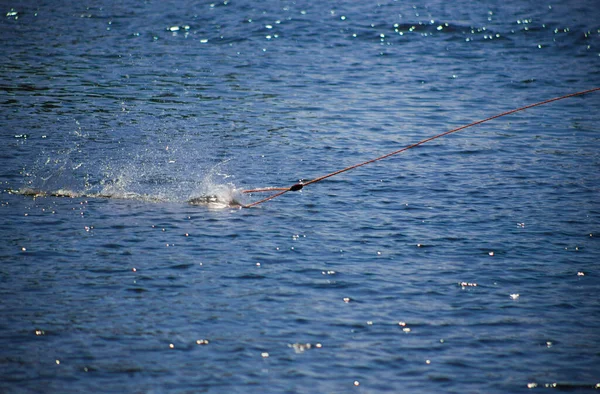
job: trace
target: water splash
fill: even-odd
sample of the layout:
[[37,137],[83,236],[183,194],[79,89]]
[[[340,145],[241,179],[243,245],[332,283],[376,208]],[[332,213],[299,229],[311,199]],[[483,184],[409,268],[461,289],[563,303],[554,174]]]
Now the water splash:
[[244,205],[240,202],[242,195],[232,182],[225,181],[232,177],[222,170],[222,167],[232,159],[227,159],[213,166],[199,184],[197,188],[192,193],[187,196],[187,201],[193,205],[206,204],[216,207],[221,205],[228,206],[239,206]]
[[71,149],[58,150],[39,160],[33,171],[27,173],[24,185],[19,189],[10,189],[9,192],[38,197],[79,197],[129,199],[149,202],[188,203],[195,205],[206,205],[212,208],[222,208],[242,205],[240,195],[232,181],[233,176],[228,173],[226,166],[231,159],[222,160],[208,168],[206,164],[196,158],[203,158],[198,152],[169,147],[165,149],[155,146],[146,148],[136,153],[130,153],[117,159],[105,158],[98,163],[73,156],[79,151]]

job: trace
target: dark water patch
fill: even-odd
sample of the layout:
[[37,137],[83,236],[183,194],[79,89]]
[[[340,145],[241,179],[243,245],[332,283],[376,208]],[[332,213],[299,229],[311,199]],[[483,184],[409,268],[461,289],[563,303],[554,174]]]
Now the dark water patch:
[[260,280],[265,279],[268,277],[267,276],[259,274],[249,273],[244,273],[246,274],[235,275],[237,276],[222,277],[225,279],[229,279],[238,280],[236,279],[245,280]]
[[[117,243],[108,243],[100,245],[101,247],[110,250],[112,250],[121,249],[125,247],[121,244]],[[103,252],[106,253],[108,252]]]
[[179,264],[172,266],[171,266],[168,268],[179,270],[186,270],[196,266],[195,264],[187,263],[182,263],[184,264]]
[[140,294],[143,293],[148,292],[148,290],[144,288],[138,287],[134,287],[136,288],[127,288],[127,291],[136,293]]

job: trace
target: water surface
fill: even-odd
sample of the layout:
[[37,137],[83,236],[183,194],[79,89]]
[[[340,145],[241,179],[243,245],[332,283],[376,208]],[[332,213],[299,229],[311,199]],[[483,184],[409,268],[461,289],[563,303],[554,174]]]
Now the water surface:
[[[541,100],[600,86],[600,26],[594,1],[559,4],[520,1],[482,2],[377,3],[248,1],[125,2],[90,6],[72,1],[47,2],[5,2],[0,27],[4,55],[0,61],[1,123],[0,210],[0,389],[4,392],[307,392],[460,392],[513,393],[543,390],[549,385],[564,390],[591,391],[600,380],[600,241],[600,93],[572,98],[486,123],[280,197],[253,209],[221,208],[188,205],[188,199],[210,194],[228,197],[248,188],[292,185],[389,152],[460,125]],[[34,197],[13,192],[26,187],[49,195]],[[246,204],[263,196],[242,196]]]

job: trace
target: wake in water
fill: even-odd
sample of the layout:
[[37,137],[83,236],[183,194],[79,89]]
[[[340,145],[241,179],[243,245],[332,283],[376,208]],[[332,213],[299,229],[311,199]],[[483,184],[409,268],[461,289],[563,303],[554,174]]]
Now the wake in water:
[[71,171],[65,171],[65,167],[71,166],[63,164],[57,172],[52,168],[43,168],[50,174],[46,176],[32,176],[24,188],[4,190],[8,193],[34,197],[92,198],[133,200],[156,203],[184,203],[217,209],[234,207],[239,208],[244,206],[241,196],[233,184],[224,182],[228,175],[221,173],[219,167],[224,163],[218,163],[203,175],[185,170],[167,172],[161,167],[127,165],[119,168],[116,172],[111,168],[105,168],[104,174],[98,179],[91,181],[86,173],[84,185],[76,186],[80,182],[76,172],[82,166],[74,166]]
[[[143,201],[157,203],[174,202],[171,200],[149,195],[139,194],[134,192],[116,193],[85,193],[64,189],[60,189],[53,191],[44,191],[39,189],[29,188],[16,189],[7,189],[7,193],[28,196],[35,198],[46,197],[79,198],[99,198],[133,200]],[[244,206],[239,200],[239,194],[235,189],[225,186],[220,186],[215,189],[215,193],[211,194],[205,194],[187,199],[186,202],[191,205],[199,205],[217,209],[224,208],[240,208]]]

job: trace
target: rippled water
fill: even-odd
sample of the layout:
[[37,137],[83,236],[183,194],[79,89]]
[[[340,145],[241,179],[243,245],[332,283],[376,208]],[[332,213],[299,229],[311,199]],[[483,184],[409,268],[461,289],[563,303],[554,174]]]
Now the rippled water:
[[242,189],[295,184],[382,155],[449,129],[537,101],[600,86],[600,27],[595,0],[561,4],[517,1],[491,2],[306,2],[234,1],[124,2],[90,6],[79,2],[4,2],[0,24],[3,56],[0,60],[1,125],[0,210],[0,392],[337,392],[460,392],[513,393],[547,389],[591,391],[600,380],[600,113],[600,92],[572,98],[495,120],[285,195],[252,209],[190,205],[186,201],[208,195],[253,202],[263,195],[240,195]]

